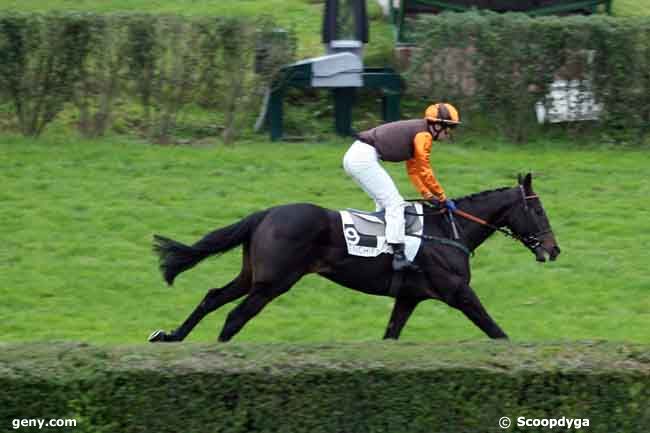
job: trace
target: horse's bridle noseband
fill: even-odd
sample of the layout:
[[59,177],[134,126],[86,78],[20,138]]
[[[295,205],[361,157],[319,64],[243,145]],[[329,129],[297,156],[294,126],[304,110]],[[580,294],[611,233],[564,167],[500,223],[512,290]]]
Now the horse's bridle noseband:
[[[519,237],[519,240],[532,251],[542,246],[542,243],[539,238],[542,236],[552,232],[552,230],[549,226],[549,228],[545,230]],[[523,200],[525,210],[528,211],[528,200],[535,199],[539,199],[538,194],[526,195],[524,188],[521,184],[519,187]]]

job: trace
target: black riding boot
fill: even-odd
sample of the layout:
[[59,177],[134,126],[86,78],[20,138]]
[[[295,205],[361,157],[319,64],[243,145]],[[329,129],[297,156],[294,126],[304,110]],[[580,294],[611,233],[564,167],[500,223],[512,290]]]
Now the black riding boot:
[[416,270],[419,268],[416,265],[412,263],[406,258],[404,250],[405,247],[403,243],[398,244],[390,244],[393,249],[393,263],[392,261],[393,270],[399,272],[399,271]]

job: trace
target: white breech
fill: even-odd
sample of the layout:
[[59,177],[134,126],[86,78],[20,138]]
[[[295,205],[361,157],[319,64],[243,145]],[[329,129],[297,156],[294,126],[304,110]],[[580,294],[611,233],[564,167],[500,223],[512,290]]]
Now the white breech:
[[380,164],[378,153],[373,146],[357,140],[352,145],[346,153],[343,159],[343,166],[347,174],[351,176],[374,201],[376,206],[377,210],[385,209],[386,229],[386,238],[388,243],[405,243],[405,230],[404,209],[407,204],[402,197],[390,176]]

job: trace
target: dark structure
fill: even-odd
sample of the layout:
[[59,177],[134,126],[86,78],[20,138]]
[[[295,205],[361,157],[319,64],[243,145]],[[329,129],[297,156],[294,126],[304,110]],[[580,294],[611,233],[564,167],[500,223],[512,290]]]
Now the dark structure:
[[327,54],[323,56],[304,60],[284,67],[274,81],[269,100],[266,120],[269,127],[272,140],[280,140],[283,135],[283,99],[288,87],[329,89],[334,99],[335,113],[334,126],[338,135],[347,136],[352,135],[352,112],[357,88],[373,88],[382,90],[382,114],[385,121],[398,120],[401,89],[401,78],[390,68],[366,68],[363,64],[363,45],[369,41],[369,31],[365,0],[326,0],[322,28],[322,39]]
[[[346,4],[340,5],[338,0],[330,0],[325,2],[325,6],[322,33],[322,40],[323,44],[328,45],[333,41],[346,39],[351,35],[341,34],[342,27],[340,24],[342,20],[339,11],[342,5],[345,9]],[[365,1],[355,1],[350,2],[347,6],[347,16],[353,17],[347,20],[354,22],[353,33],[354,31],[353,39],[365,43],[369,43],[369,32],[366,5]]]

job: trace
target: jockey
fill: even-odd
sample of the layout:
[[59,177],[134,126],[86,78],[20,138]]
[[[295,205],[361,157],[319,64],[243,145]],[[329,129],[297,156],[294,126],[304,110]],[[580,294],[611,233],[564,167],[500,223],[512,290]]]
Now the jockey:
[[434,176],[429,160],[433,141],[442,141],[449,137],[453,128],[460,124],[459,113],[450,103],[437,103],[426,108],[424,119],[398,121],[385,124],[358,134],[355,141],[343,157],[343,165],[345,170],[375,202],[377,210],[385,209],[386,231],[386,238],[394,253],[392,266],[395,271],[417,268],[406,259],[404,251],[405,231],[404,209],[406,205],[395,184],[384,168],[380,165],[379,160],[394,162],[406,161],[406,167],[410,180],[425,199],[429,200],[434,198],[450,210],[455,210],[455,203],[447,198],[443,189]]

